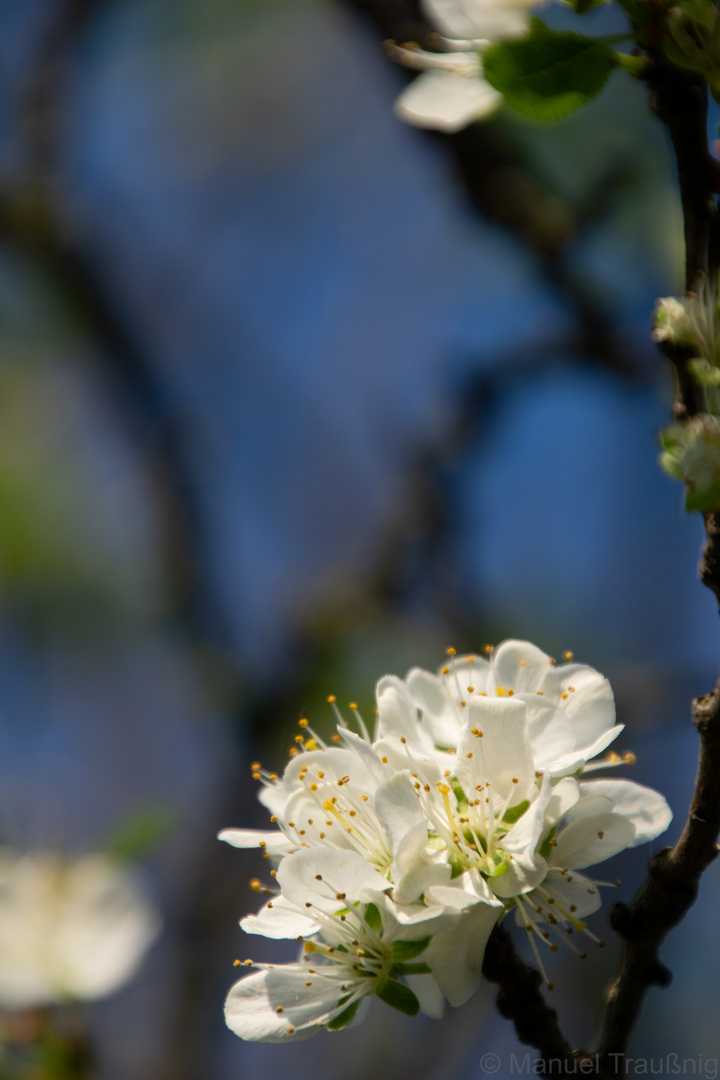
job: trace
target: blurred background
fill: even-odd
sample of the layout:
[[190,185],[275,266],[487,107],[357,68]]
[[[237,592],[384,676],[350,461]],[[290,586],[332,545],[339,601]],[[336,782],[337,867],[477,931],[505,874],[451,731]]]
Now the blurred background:
[[[248,770],[255,757],[280,771],[300,715],[329,731],[328,692],[372,710],[374,682],[381,674],[439,664],[446,645],[469,651],[513,635],[558,655],[565,648],[610,677],[637,766],[623,774],[661,789],[677,814],[667,840],[678,835],[692,786],[697,747],[689,699],[713,688],[718,660],[717,610],[696,577],[703,522],[683,514],[681,489],[657,468],[656,432],[669,419],[671,381],[648,339],[654,299],[680,290],[681,226],[669,150],[639,85],[620,75],[585,112],[545,129],[506,114],[449,138],[401,126],[391,108],[407,77],[384,60],[382,39],[423,40],[428,31],[411,0],[0,0],[0,837],[13,850],[95,851],[137,814],[165,822],[143,864],[165,926],[133,984],[87,1011],[98,1080],[229,1080],[249,1074],[358,1080],[379,1069],[398,1080],[480,1078],[482,1053],[525,1054],[494,1008],[492,986],[441,1022],[407,1018],[377,1003],[366,1025],[289,1047],[244,1044],[223,1027],[222,1006],[237,956],[289,959],[295,947],[244,938],[236,921],[258,905],[248,886],[260,860],[216,842],[219,827],[267,824]],[[707,873],[697,905],[663,950],[676,979],[670,991],[651,991],[633,1048],[640,1057],[717,1055],[720,946],[714,904],[720,873]],[[591,964],[553,954],[554,995],[570,1039],[591,1045],[619,952],[611,941]],[[630,898],[651,852],[641,849],[601,870]],[[604,10],[587,15],[590,30],[613,29],[613,14]],[[613,895],[592,926],[603,937]]]

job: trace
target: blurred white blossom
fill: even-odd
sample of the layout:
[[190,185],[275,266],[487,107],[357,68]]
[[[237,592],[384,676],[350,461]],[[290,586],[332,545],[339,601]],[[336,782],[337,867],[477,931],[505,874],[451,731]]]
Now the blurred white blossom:
[[20,855],[3,850],[0,854],[0,1008],[16,1009],[99,998],[114,992],[132,977],[160,928],[159,919],[134,871],[99,854],[67,860],[54,852]]
[[482,52],[494,42],[522,38],[530,31],[530,9],[534,0],[423,0],[422,7],[426,16],[439,32],[435,37],[440,52],[423,51],[413,43],[405,45],[387,44],[388,55],[399,63],[422,72],[397,99],[395,111],[401,119],[416,126],[452,133],[493,113],[502,104],[502,95],[487,82],[483,75]]

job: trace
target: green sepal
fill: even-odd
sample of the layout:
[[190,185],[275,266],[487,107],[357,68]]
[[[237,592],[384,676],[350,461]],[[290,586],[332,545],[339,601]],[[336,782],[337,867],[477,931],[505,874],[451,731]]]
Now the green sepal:
[[415,1016],[419,1012],[420,1006],[417,996],[406,985],[392,978],[389,978],[378,992],[377,996],[388,1005],[410,1016]]
[[370,929],[377,934],[381,932],[383,927],[382,920],[378,907],[374,903],[370,903],[365,907],[364,920]]
[[465,870],[465,866],[463,862],[451,853],[448,858],[448,863],[451,869],[451,880],[452,880],[460,876]]
[[485,876],[493,878],[498,877],[507,871],[509,865],[511,860],[509,855],[502,851],[498,851],[491,855],[487,855],[482,862],[481,871]]
[[341,1013],[328,1022],[327,1027],[327,1031],[339,1031],[345,1028],[354,1020],[359,1008],[360,1002],[360,998],[350,1005]]
[[614,39],[603,39],[566,32],[553,32],[539,19],[533,18],[530,35],[521,40],[494,44],[483,56],[484,75],[488,82],[503,95],[505,102],[519,113],[533,120],[551,122],[559,120],[585,105],[603,89],[617,62],[611,43]]
[[464,815],[468,811],[469,807],[468,799],[463,789],[458,783],[452,787],[457,800],[457,809],[459,813]]
[[393,964],[389,973],[389,978],[396,979],[402,976],[420,974],[431,974],[431,970],[428,964],[424,962],[419,962],[415,963],[403,963]]
[[503,816],[503,821],[509,824],[514,824],[525,812],[529,807],[529,800],[524,800],[515,806],[508,809]]
[[552,841],[555,835],[557,826],[553,826],[548,835],[544,840],[539,849],[539,853],[542,858],[546,860],[548,859],[552,851],[553,847]]
[[431,939],[428,935],[428,937],[414,941],[397,941],[392,944],[391,951],[391,957],[393,962],[402,962],[414,959],[424,951],[430,943]]

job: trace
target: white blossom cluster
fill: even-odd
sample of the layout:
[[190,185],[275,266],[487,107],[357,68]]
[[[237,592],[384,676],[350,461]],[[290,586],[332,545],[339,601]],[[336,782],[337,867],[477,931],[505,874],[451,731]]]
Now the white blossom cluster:
[[259,798],[271,812],[275,829],[263,832],[227,828],[219,837],[238,848],[259,846],[271,866],[272,884],[253,886],[270,897],[261,910],[240,922],[247,933],[303,941],[297,962],[282,965],[243,963],[256,969],[231,987],[225,1008],[228,1027],[245,1039],[278,1042],[307,1038],[323,1027],[337,1030],[362,1015],[372,995],[409,1014],[441,1015],[445,1000],[458,1007],[478,989],[486,941],[498,920],[509,914],[526,931],[542,969],[540,949],[564,944],[584,956],[583,937],[597,941],[583,921],[600,907],[599,882],[584,873],[587,867],[656,837],[671,821],[668,805],[659,793],[627,780],[585,778],[594,770],[633,759],[631,755],[598,757],[620,733],[609,681],[589,667],[569,661],[559,664],[531,643],[509,640],[485,656],[452,656],[438,675],[415,668],[403,679],[386,675],[376,686],[376,730],[372,738],[354,705],[357,733],[338,715],[337,734],[328,746],[301,719],[296,751],[281,778],[254,765],[254,775],[265,783]]
[[70,859],[49,851],[23,855],[0,849],[0,1009],[16,1010],[100,998],[117,990],[135,974],[144,955],[160,930],[160,920],[139,878],[129,867],[98,853]]

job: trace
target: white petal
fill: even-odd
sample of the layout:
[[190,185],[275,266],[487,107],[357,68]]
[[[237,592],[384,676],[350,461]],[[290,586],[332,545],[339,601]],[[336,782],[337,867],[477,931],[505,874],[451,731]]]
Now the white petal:
[[607,731],[615,724],[615,703],[611,687],[607,679],[589,666],[577,664],[559,666],[558,671],[563,690],[570,685],[574,686],[574,690],[565,701],[566,714],[573,724],[576,734],[576,745],[578,749],[591,746]]
[[526,702],[528,709],[528,732],[536,769],[543,771],[548,768],[554,768],[556,761],[572,753],[576,747],[576,736],[572,725],[565,713],[550,697],[540,696],[534,693],[521,693],[516,695],[517,699]]
[[422,724],[430,732],[435,745],[443,747],[456,747],[460,729],[460,722],[457,705],[453,703],[443,680],[429,672],[417,668],[411,670],[406,677],[408,688],[417,706],[422,712]]
[[508,640],[497,648],[491,659],[492,679],[496,681],[494,685],[512,689],[517,693],[535,693],[542,690],[545,695],[553,696],[559,695],[559,680],[554,666],[550,661],[550,657],[536,646],[527,641]]
[[549,777],[545,774],[540,793],[534,802],[511,828],[502,840],[502,848],[514,856],[515,860],[529,870],[535,870],[535,849],[539,841],[545,825],[546,812],[553,793]]
[[[601,896],[598,888],[594,883],[579,872],[571,871],[564,875],[557,869],[551,869],[543,886],[550,894],[558,900],[564,909],[577,919],[582,919],[598,910],[601,905]],[[536,904],[543,906],[544,912],[548,911],[547,902],[543,897],[539,896]],[[538,920],[542,921],[544,915],[538,914]]]
[[602,733],[593,744],[577,750],[554,761],[551,770],[553,776],[557,776],[563,773],[568,774],[575,772],[614,741],[624,729],[624,725],[617,725]]
[[[529,798],[535,790],[535,769],[527,732],[527,707],[524,702],[510,698],[475,698],[468,700],[466,727],[461,737],[456,768],[458,780],[466,792],[474,791],[478,784],[491,783],[493,791],[502,802],[512,796],[514,806]],[[473,727],[484,733],[480,738],[472,734]]]
[[443,1019],[445,999],[433,976],[427,975],[417,975],[405,976],[405,981],[416,996],[420,1004],[420,1012],[434,1019]]
[[283,854],[295,849],[297,845],[280,831],[274,830],[256,830],[228,828],[218,833],[218,838],[234,847],[244,849],[260,847],[269,854]]
[[417,710],[404,683],[393,676],[385,676],[378,684],[376,692],[378,713],[378,740],[390,737],[404,738],[409,745],[413,746],[420,740],[421,730],[418,720]]
[[347,729],[339,729],[342,737],[352,752],[362,761],[365,768],[377,784],[385,781],[387,777],[386,771],[379,757],[367,742],[357,734]]
[[424,826],[425,820],[416,791],[408,775],[404,773],[400,773],[382,782],[375,794],[375,811],[380,821],[386,830],[390,839],[391,849],[395,852],[410,830],[421,822]]
[[579,801],[580,789],[577,781],[570,777],[565,777],[555,784],[552,790],[552,795],[546,811],[546,820],[549,825],[553,825]]
[[396,903],[403,905],[415,903],[424,893],[427,901],[432,904],[438,903],[430,897],[433,887],[447,884],[450,880],[451,874],[450,867],[442,863],[413,865],[398,882],[393,889],[393,897]]
[[629,846],[635,834],[635,825],[626,818],[613,813],[584,817],[572,822],[557,835],[557,842],[552,854],[553,865],[580,869],[601,862]]
[[474,121],[485,117],[496,111],[502,102],[502,96],[480,77],[470,78],[446,70],[432,70],[423,73],[413,80],[396,101],[395,108],[396,115],[401,119],[416,126],[450,133],[458,131]]
[[488,884],[496,896],[506,899],[529,892],[541,883],[547,872],[547,864],[543,858],[536,854],[532,865],[524,865],[514,860],[509,864],[505,872],[493,878],[489,878]]
[[529,29],[529,17],[520,5],[493,4],[485,0],[423,0],[422,7],[427,17],[441,33],[451,38],[470,39],[486,39],[493,40],[522,36]]
[[480,903],[473,906],[463,913],[452,928],[434,937],[424,955],[441,990],[451,1005],[460,1006],[468,1000],[480,985],[483,959],[487,940],[500,914],[502,909]]
[[363,899],[363,894],[366,889],[383,890],[390,887],[388,882],[367,863],[364,858],[355,852],[317,847],[298,851],[293,855],[282,860],[277,873],[277,881],[284,896],[302,911],[308,902],[326,913],[335,913],[346,902],[337,894],[346,894],[348,903]]
[[[226,1000],[225,1015],[227,1025],[236,1034],[246,1040],[276,1043],[305,1039],[320,1031],[319,1026],[344,1010],[338,1006],[339,997],[343,996],[340,981],[319,971],[310,976],[305,965],[298,963],[280,966],[253,974],[237,982],[231,989]],[[313,982],[310,987],[306,986],[307,981]]]
[[292,939],[301,936],[309,936],[319,931],[320,924],[300,913],[280,895],[268,902],[256,915],[249,915],[240,921],[241,928],[248,934],[256,934],[275,939]]
[[615,813],[620,814],[629,819],[635,826],[636,832],[628,847],[633,847],[653,839],[666,829],[672,819],[672,813],[664,797],[656,791],[631,781],[623,780],[583,781],[580,786],[583,797],[590,794],[604,796],[612,801]]

